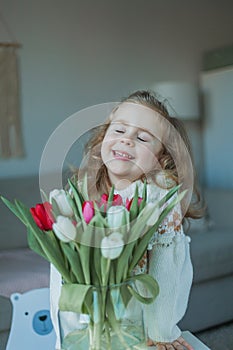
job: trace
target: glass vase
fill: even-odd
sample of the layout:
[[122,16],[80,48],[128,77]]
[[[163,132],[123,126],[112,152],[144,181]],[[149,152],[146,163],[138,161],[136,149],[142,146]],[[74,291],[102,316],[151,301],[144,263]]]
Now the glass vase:
[[[71,332],[62,337],[62,350],[126,350],[133,349],[138,350],[147,349],[143,317],[143,304],[136,299],[129,291],[129,285],[123,283],[118,285],[112,285],[104,287],[93,287],[88,296],[88,314],[76,314],[76,324],[70,325]],[[62,321],[60,325],[62,329]]]

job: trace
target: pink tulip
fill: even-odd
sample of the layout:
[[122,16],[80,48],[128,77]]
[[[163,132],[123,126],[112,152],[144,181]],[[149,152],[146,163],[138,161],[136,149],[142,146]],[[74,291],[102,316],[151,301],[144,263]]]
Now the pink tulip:
[[90,222],[94,215],[94,206],[93,201],[85,201],[82,206],[82,211],[84,219],[87,224]]

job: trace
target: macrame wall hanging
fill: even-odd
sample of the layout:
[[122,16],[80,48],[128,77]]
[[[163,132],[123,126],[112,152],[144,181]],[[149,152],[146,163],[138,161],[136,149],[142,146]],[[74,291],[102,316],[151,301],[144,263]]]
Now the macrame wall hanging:
[[21,46],[13,37],[12,34],[2,16],[0,12],[0,23],[10,37],[11,41],[2,41],[0,37],[0,157],[1,159],[20,157],[24,156],[20,114],[20,102],[19,77],[17,51]]

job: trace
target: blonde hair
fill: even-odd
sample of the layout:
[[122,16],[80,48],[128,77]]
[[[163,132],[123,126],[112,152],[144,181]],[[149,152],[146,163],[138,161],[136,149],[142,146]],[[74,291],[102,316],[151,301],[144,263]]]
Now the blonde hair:
[[[122,103],[127,102],[139,104],[150,108],[158,113],[166,123],[166,139],[170,142],[163,142],[162,148],[158,156],[158,160],[162,170],[163,175],[163,179],[167,180],[164,185],[157,181],[158,170],[152,171],[148,174],[143,174],[140,178],[142,181],[149,177],[160,186],[168,188],[182,182],[187,176],[188,172],[192,171],[194,182],[192,199],[185,213],[185,217],[195,218],[199,218],[203,216],[203,210],[201,202],[200,194],[197,188],[196,181],[196,175],[192,166],[183,162],[184,150],[188,153],[192,162],[192,154],[190,142],[186,131],[182,122],[176,118],[170,116],[164,103],[158,99],[154,92],[148,90],[146,91],[143,90],[134,92],[122,100],[120,104],[114,109],[105,124],[97,127],[92,131],[92,135],[85,147],[84,157],[86,157],[86,164],[79,172],[88,173],[88,183],[91,188],[91,194],[94,197],[100,193],[108,192],[112,184],[109,179],[107,169],[101,158],[101,145],[107,130],[111,122],[111,118]],[[179,175],[177,170],[179,166]],[[174,128],[177,132],[174,133]]]

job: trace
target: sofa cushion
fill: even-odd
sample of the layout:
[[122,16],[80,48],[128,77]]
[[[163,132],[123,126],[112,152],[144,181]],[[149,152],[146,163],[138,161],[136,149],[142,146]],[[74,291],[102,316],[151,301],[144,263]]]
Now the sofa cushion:
[[10,297],[11,294],[15,292],[23,293],[31,289],[47,287],[49,286],[50,265],[47,261],[28,248],[16,249],[0,251],[0,295],[7,297]]
[[[10,299],[0,295],[0,333],[5,331],[9,331],[11,323],[12,315],[12,305]],[[1,342],[0,344],[1,345]],[[1,350],[1,347],[0,348]]]
[[193,263],[194,273],[194,283],[200,282],[221,277],[228,275],[233,274],[233,230],[219,230],[211,229],[213,230],[202,232],[196,232],[190,233],[191,241],[190,249]]
[[[32,176],[28,177],[3,179],[0,180],[0,195],[10,200],[14,200],[15,198],[21,201],[29,207],[34,206],[36,203],[41,202],[39,187],[38,176]],[[0,250],[9,249],[23,247],[27,247],[27,234],[25,226],[21,222],[4,204],[0,199],[0,213],[1,217],[0,224]]]

